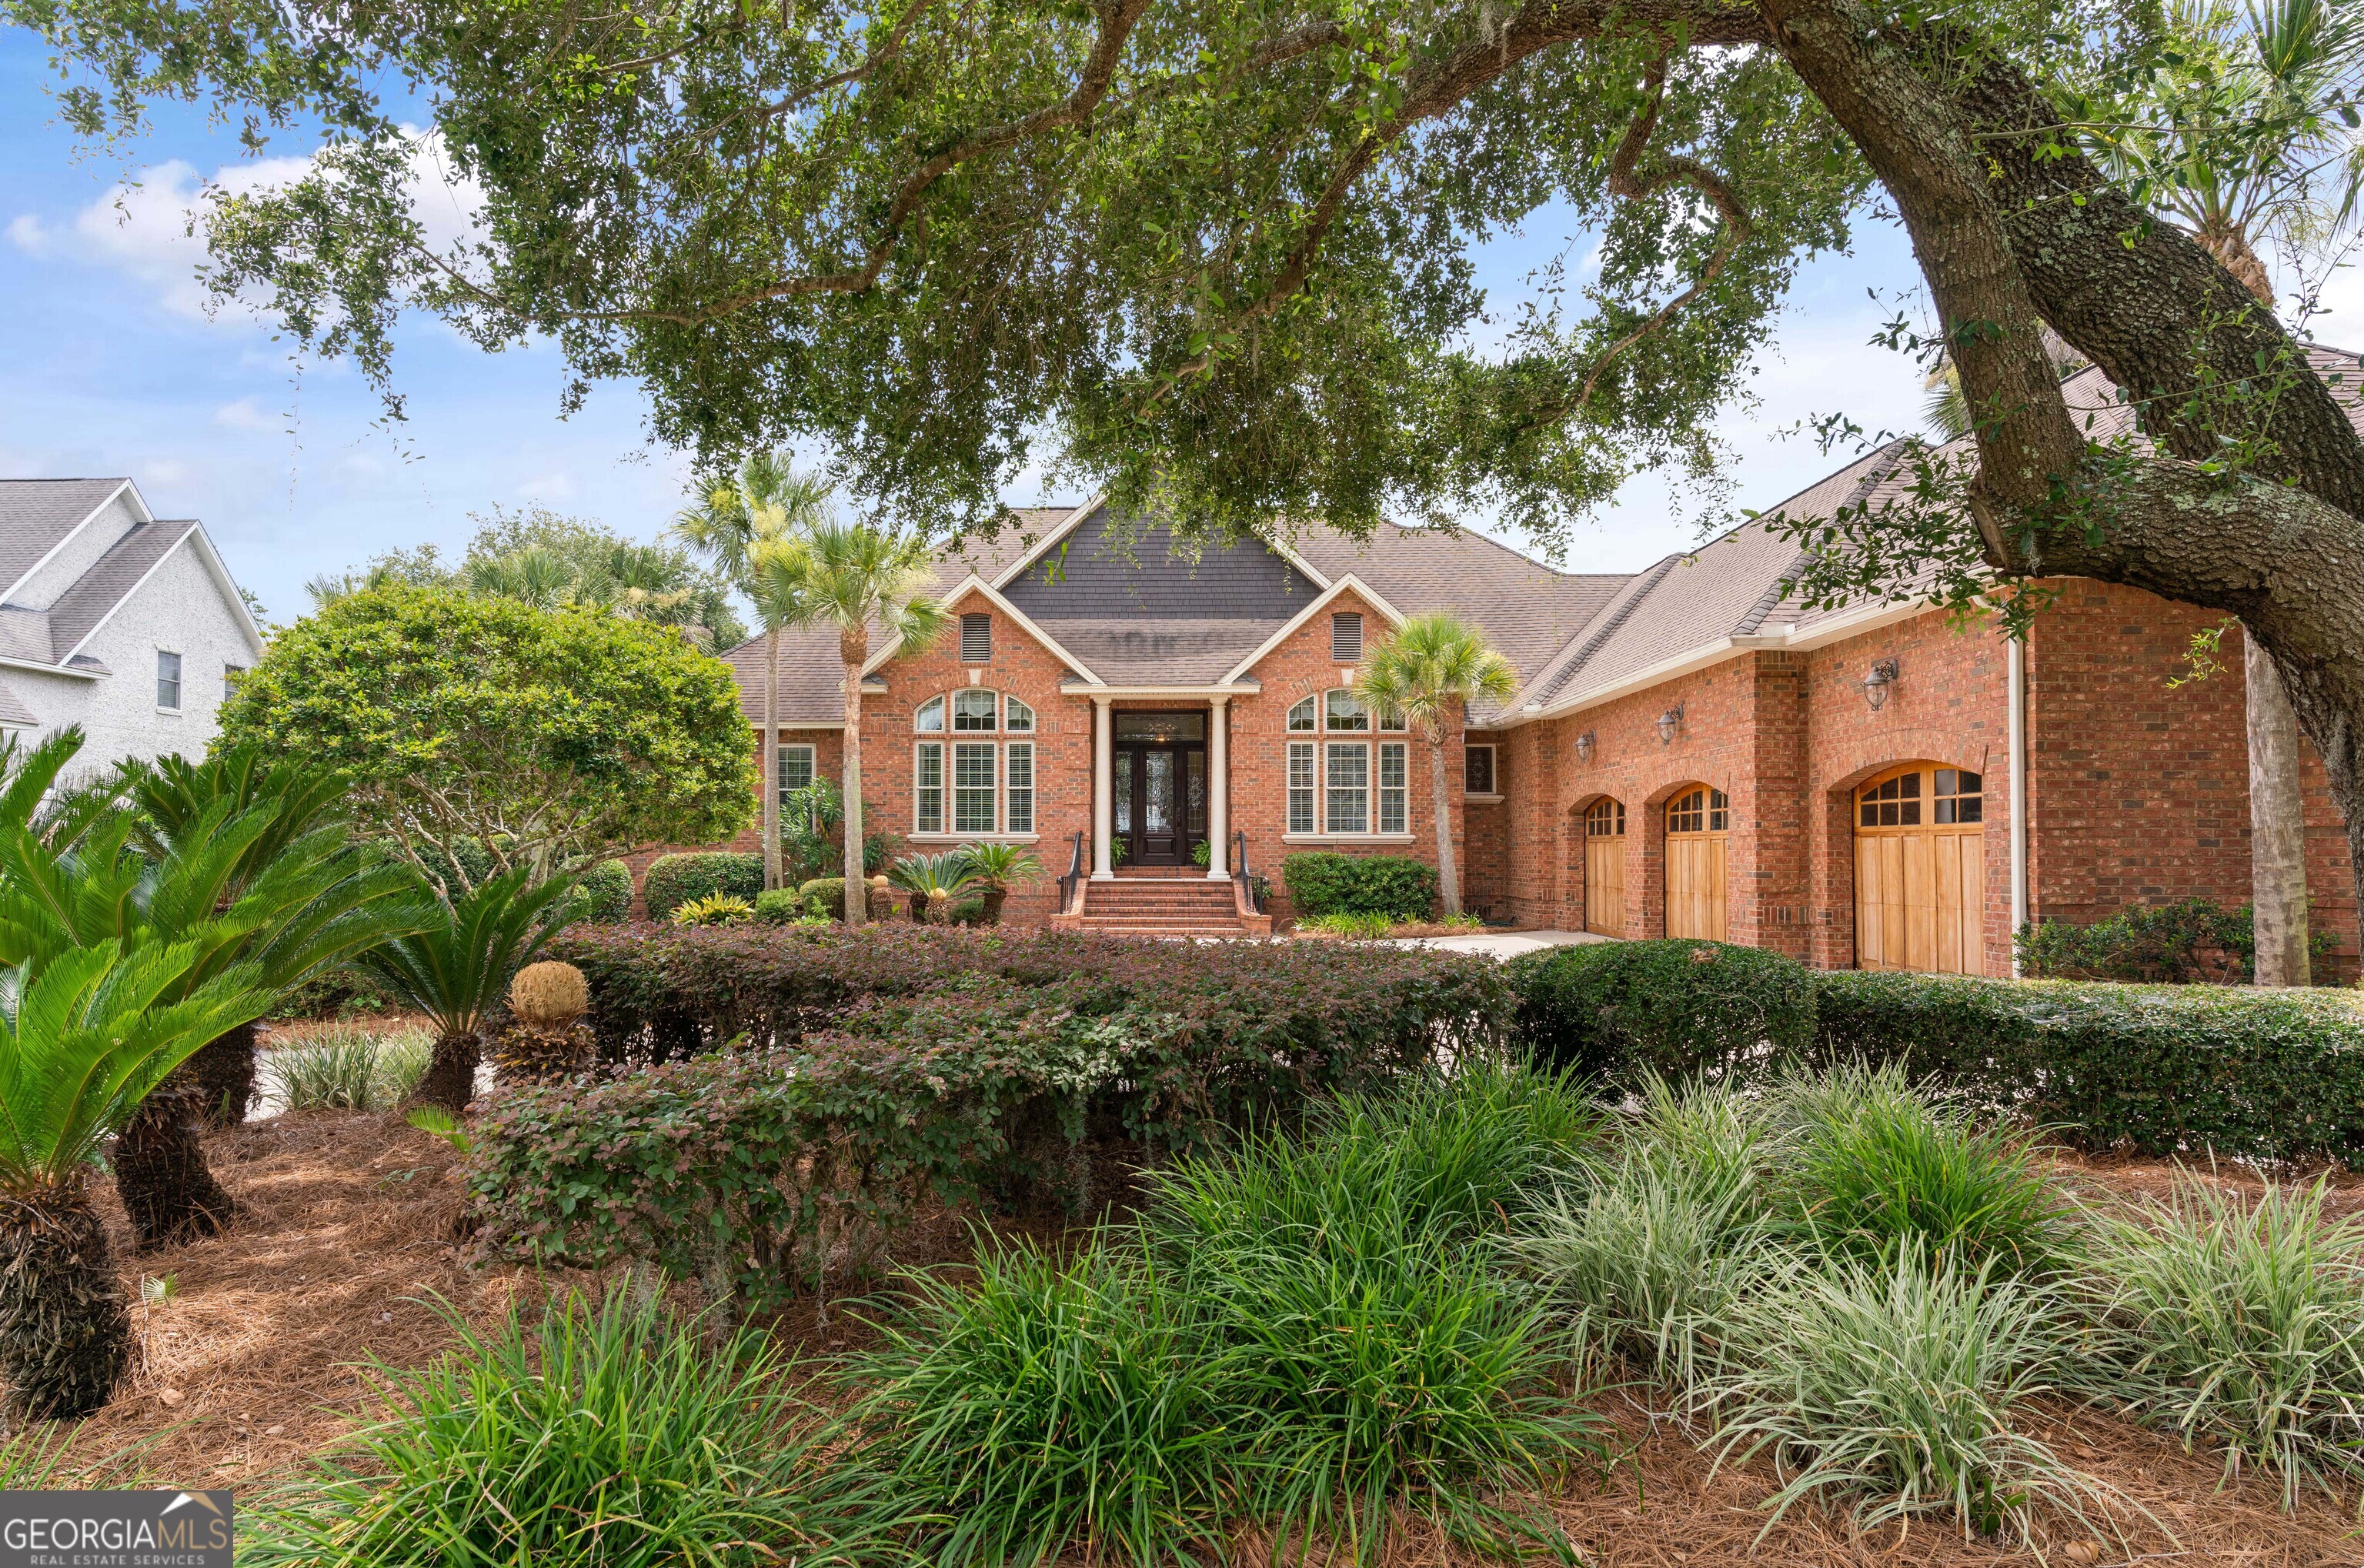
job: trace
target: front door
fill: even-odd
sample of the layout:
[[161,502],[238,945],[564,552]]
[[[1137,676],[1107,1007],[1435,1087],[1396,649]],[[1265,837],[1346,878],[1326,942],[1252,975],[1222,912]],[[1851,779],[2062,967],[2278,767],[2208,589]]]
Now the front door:
[[1206,716],[1205,712],[1121,712],[1115,715],[1112,790],[1114,832],[1124,847],[1122,864],[1136,866],[1177,866],[1194,863],[1194,850],[1207,834]]

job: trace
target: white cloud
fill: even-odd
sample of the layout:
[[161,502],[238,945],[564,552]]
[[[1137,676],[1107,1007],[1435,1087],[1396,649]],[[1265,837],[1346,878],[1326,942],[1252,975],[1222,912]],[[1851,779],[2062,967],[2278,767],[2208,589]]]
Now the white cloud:
[[[28,255],[106,266],[152,286],[164,308],[182,317],[205,319],[210,296],[197,276],[206,254],[201,221],[211,193],[244,195],[283,187],[312,172],[315,159],[274,158],[220,166],[207,178],[186,161],[176,159],[147,168],[78,210],[61,227],[36,214],[21,214],[7,225],[8,239]],[[473,215],[481,204],[481,187],[455,177],[442,156],[440,134],[412,131],[407,194],[429,245],[445,252],[471,233]]]
[[222,406],[214,410],[214,423],[229,428],[261,432],[281,430],[284,424],[284,417],[266,413],[261,408],[256,398],[248,396]]

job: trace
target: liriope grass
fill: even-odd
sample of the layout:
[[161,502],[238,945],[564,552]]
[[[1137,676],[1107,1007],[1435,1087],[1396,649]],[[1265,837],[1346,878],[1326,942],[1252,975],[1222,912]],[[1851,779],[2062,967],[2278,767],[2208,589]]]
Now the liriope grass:
[[384,1110],[397,1104],[411,1093],[425,1072],[433,1049],[430,1036],[417,1028],[386,1030],[353,1025],[336,1025],[318,1030],[304,1040],[270,1051],[263,1059],[268,1083],[285,1110]]
[[2278,1479],[2289,1507],[2303,1487],[2364,1484],[2364,1219],[2326,1218],[2325,1184],[2271,1186],[2249,1203],[2187,1175],[2166,1202],[2150,1201],[2135,1217],[2109,1216],[2095,1224],[2086,1285],[2093,1323],[2078,1364],[2083,1387],[2147,1422],[2177,1432],[2187,1445],[2222,1448],[2229,1474],[2254,1465]]

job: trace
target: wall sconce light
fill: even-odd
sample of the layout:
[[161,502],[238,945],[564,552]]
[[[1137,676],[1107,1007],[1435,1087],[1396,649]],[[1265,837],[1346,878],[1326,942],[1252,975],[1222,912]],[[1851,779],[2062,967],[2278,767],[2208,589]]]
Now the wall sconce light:
[[1595,752],[1596,745],[1595,732],[1588,730],[1578,737],[1574,743],[1575,751],[1579,762],[1589,763]]
[[1862,689],[1870,709],[1876,713],[1883,707],[1890,687],[1898,679],[1899,666],[1894,659],[1878,661],[1861,683]]
[[1666,711],[1657,718],[1656,727],[1663,743],[1670,743],[1681,725],[1683,715],[1683,706],[1679,706]]

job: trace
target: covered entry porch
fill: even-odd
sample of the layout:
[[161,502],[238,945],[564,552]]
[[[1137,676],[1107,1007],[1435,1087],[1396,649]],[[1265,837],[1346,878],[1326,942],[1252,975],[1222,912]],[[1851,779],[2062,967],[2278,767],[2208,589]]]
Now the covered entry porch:
[[1092,693],[1094,745],[1091,881],[1110,883],[1121,875],[1199,875],[1214,883],[1230,879],[1229,726],[1230,691],[1202,693]]

